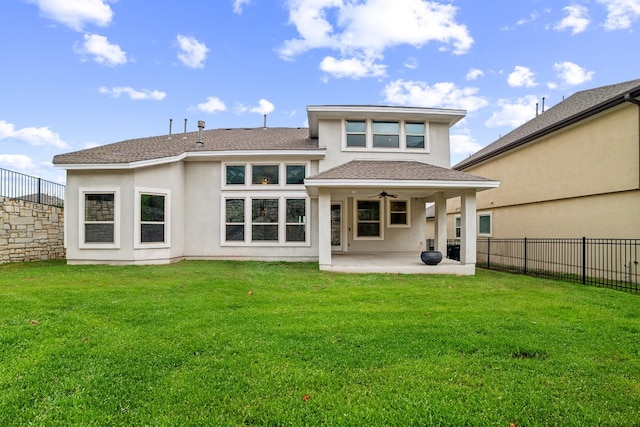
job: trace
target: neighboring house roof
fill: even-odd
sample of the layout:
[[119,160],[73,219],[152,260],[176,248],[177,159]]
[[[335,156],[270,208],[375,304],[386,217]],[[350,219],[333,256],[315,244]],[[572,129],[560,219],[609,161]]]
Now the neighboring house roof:
[[267,150],[271,151],[284,150],[325,150],[318,147],[318,140],[309,138],[309,130],[305,128],[251,128],[247,129],[215,129],[202,131],[202,145],[197,144],[199,137],[199,132],[192,132],[127,140],[93,148],[54,156],[53,163],[57,165],[70,165],[127,164],[165,158],[173,158],[190,153],[198,154],[207,152],[212,153],[227,151],[258,151]]
[[533,119],[512,131],[454,166],[453,169],[461,170],[480,163],[505,152],[539,138],[550,133],[628,101],[628,99],[640,96],[640,79],[629,81],[578,92],[538,115]]

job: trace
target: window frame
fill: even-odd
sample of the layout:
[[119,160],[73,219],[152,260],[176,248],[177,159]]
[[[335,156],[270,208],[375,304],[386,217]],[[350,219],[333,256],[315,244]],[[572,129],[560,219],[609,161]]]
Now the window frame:
[[[353,220],[353,240],[384,240],[385,218],[385,206],[383,204],[381,199],[354,199]],[[378,220],[360,220],[358,217],[358,213],[359,209],[358,204],[360,202],[365,202],[370,203],[377,202],[379,205],[379,214],[380,216]],[[373,223],[378,222],[380,231],[378,236],[359,236],[358,232],[360,223]]]
[[[241,190],[256,190],[272,191],[277,188],[286,189],[304,189],[304,178],[309,176],[311,164],[310,161],[278,161],[274,162],[234,162],[222,163],[221,170],[221,189],[234,191]],[[269,184],[253,183],[253,170],[254,166],[278,166],[278,184],[268,183]],[[245,169],[245,180],[244,184],[227,184],[227,168],[230,166],[243,166]],[[304,167],[304,177],[302,184],[287,184],[287,168],[290,166],[299,166]]]
[[457,214],[459,215],[454,215],[454,238],[457,239],[461,239],[461,232],[462,226],[461,219],[461,215]]
[[[236,192],[224,192],[221,196],[221,213],[220,246],[233,246],[262,247],[266,246],[277,247],[308,247],[311,245],[309,221],[311,199],[306,192],[297,191],[284,193],[283,192],[244,192],[240,193]],[[253,200],[258,200],[261,199],[278,199],[278,220],[274,223],[270,223],[278,226],[278,240],[253,240],[253,225],[256,224],[253,220],[252,210]],[[286,213],[287,201],[291,199],[303,199],[305,202],[305,216],[304,214],[305,237],[305,241],[286,241],[286,225],[295,223],[287,223]],[[226,240],[226,234],[227,219],[226,214],[226,201],[230,199],[240,199],[244,200],[244,240]]]
[[[171,191],[167,189],[161,189],[141,187],[135,187],[135,208],[134,245],[134,249],[169,248],[171,245]],[[141,231],[141,227],[143,223],[141,213],[141,196],[144,194],[158,196],[162,196],[165,198],[164,203],[164,219],[163,223],[164,227],[164,242],[142,242],[141,239],[142,235]],[[149,223],[151,222],[145,221],[144,223]]]
[[[411,206],[410,199],[406,198],[387,198],[386,208],[387,210],[387,228],[410,228],[411,224]],[[392,224],[391,220],[394,213],[403,213],[406,215],[406,219],[405,223]],[[391,205],[395,202],[405,202],[405,211],[391,211]]]
[[[478,212],[477,215],[477,235],[483,237],[492,237],[493,225],[492,213],[493,212],[490,211],[486,212]],[[481,218],[482,217],[488,217],[489,219],[489,231],[490,232],[486,233],[481,232],[480,224]]]
[[[120,192],[120,187],[107,186],[103,187],[83,187],[79,188],[79,204],[78,239],[78,249],[120,249],[120,227],[121,223],[120,216],[121,205]],[[85,214],[86,200],[85,196],[88,194],[114,194],[114,217],[113,221],[91,221],[87,222]],[[113,242],[86,242],[86,238],[85,227],[87,223],[109,223],[113,224]]]
[[[359,118],[346,118],[342,120],[342,151],[359,151],[390,152],[430,153],[430,147],[429,128],[430,122],[425,120],[389,119],[376,117],[363,119]],[[398,147],[392,147],[374,146],[373,139],[374,139],[374,123],[398,123]],[[362,132],[347,132],[347,122],[365,122],[365,146],[359,146],[347,145],[348,134],[362,134]],[[419,134],[407,133],[406,129],[408,124],[420,124],[424,125],[424,131],[423,135],[424,141],[424,148],[407,147],[407,136],[419,136]],[[386,135],[386,133],[376,133],[375,135]],[[395,133],[388,135],[396,135]]]
[[[391,120],[371,120],[371,145],[372,149],[400,149],[401,139],[401,129],[403,125],[403,121],[399,120],[389,121]],[[376,140],[376,136],[381,137],[393,137],[397,138],[397,146],[389,145],[390,146],[380,145],[376,145],[375,138]],[[397,132],[376,132],[375,127],[376,124],[381,124],[386,125],[393,124],[397,125]]]

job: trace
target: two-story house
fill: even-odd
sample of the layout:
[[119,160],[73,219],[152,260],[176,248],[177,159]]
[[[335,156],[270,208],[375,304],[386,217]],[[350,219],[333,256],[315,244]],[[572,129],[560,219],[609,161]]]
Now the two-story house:
[[[476,192],[497,187],[499,182],[450,169],[449,129],[466,115],[462,110],[378,106],[308,106],[307,111],[309,128],[204,129],[204,122],[199,122],[199,131],[129,140],[53,157],[55,166],[67,170],[65,226],[68,263],[107,263],[114,264],[163,263],[186,259],[239,259],[317,261],[323,270],[471,274],[475,272]],[[436,249],[446,254],[446,200],[457,197],[462,201],[461,262],[447,260],[436,266],[423,265],[419,253],[425,249],[425,202],[436,203]]]

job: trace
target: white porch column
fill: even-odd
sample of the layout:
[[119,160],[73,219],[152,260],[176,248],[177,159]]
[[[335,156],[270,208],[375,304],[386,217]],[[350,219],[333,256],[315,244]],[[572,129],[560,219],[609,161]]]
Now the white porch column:
[[460,260],[462,264],[476,264],[476,195],[475,190],[467,190],[461,197],[461,247]]
[[319,234],[318,238],[319,264],[320,269],[331,266],[331,195],[329,189],[319,189],[318,210],[318,230]]
[[437,192],[435,196],[435,245],[434,249],[441,252],[445,258],[446,257],[447,251],[447,211],[446,200],[442,192]]

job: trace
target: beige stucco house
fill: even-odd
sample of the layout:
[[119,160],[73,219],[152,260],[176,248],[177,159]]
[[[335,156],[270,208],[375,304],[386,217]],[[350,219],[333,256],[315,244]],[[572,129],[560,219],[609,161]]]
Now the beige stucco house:
[[[111,263],[116,264],[165,263],[185,259],[248,259],[317,261],[323,270],[471,274],[475,273],[476,193],[499,186],[497,181],[450,169],[449,129],[466,115],[462,110],[378,106],[308,106],[307,111],[309,128],[204,129],[204,122],[199,122],[200,131],[135,139],[53,157],[55,166],[66,170],[65,221],[67,257],[69,263]],[[462,251],[460,263],[447,260],[436,266],[423,265],[419,255],[425,248],[425,202],[435,202],[439,213],[437,249],[446,252],[446,201],[456,197],[461,199],[462,231]]]
[[[452,169],[500,180],[501,186],[478,194],[477,204],[478,216],[477,222],[478,236],[503,238],[548,237],[640,238],[640,100],[640,79],[621,83],[578,92],[454,166]],[[448,206],[450,236],[460,231],[460,200],[450,199]]]

